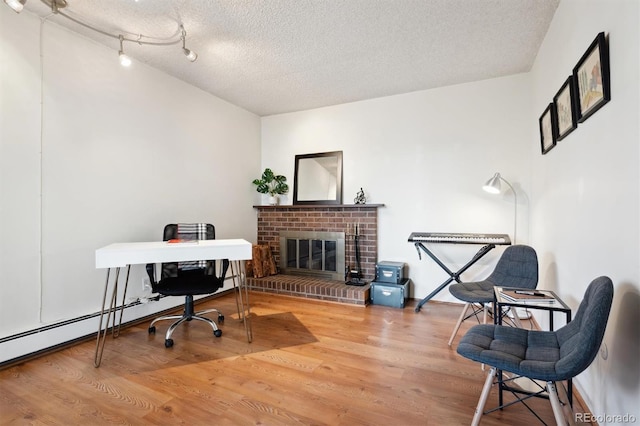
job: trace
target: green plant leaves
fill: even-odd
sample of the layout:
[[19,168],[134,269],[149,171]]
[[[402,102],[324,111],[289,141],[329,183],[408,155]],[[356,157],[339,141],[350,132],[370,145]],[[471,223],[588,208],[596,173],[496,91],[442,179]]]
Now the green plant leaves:
[[288,184],[286,184],[286,177],[282,175],[275,175],[270,168],[266,168],[262,174],[261,179],[254,179],[252,183],[257,186],[256,190],[260,193],[273,195],[280,194],[284,194],[288,192],[289,188]]

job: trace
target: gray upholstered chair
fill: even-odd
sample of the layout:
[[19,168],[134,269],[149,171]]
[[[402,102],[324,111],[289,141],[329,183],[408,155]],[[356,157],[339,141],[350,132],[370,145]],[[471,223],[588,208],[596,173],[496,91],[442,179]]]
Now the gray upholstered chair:
[[541,331],[485,324],[474,326],[465,334],[458,345],[457,352],[467,358],[491,366],[488,374],[471,425],[477,425],[483,413],[484,407],[494,379],[498,370],[512,373],[519,376],[546,382],[546,388],[557,425],[566,424],[556,389],[556,382],[572,379],[586,369],[596,357],[602,342],[613,298],[613,285],[610,278],[603,276],[593,280],[588,287],[583,299],[573,320],[556,331]]
[[[203,295],[215,293],[219,289],[223,287],[227,270],[229,266],[229,261],[225,259],[222,263],[221,274],[217,276],[216,260],[162,263],[160,281],[155,280],[155,264],[148,264],[146,268],[152,285],[152,291],[166,296],[185,296],[185,305],[183,314],[164,316],[154,319],[147,330],[152,335],[156,330],[155,324],[160,321],[167,320],[174,320],[167,330],[165,337],[165,347],[172,347],[174,342],[171,337],[173,332],[178,326],[186,321],[198,320],[209,324],[213,331],[214,336],[220,337],[222,332],[214,321],[202,315],[207,313],[218,312],[218,324],[224,323],[224,316],[216,309],[194,312],[194,295]],[[164,227],[163,241],[178,240],[200,240],[215,239],[215,229],[213,225],[202,223],[194,223],[190,224],[169,224]]]
[[[536,252],[532,247],[524,245],[514,245],[506,248],[496,265],[495,269],[485,280],[479,281],[453,284],[449,286],[450,293],[458,299],[466,302],[462,312],[456,324],[447,345],[451,345],[463,321],[472,316],[477,316],[480,311],[484,312],[482,323],[486,323],[487,313],[487,305],[494,301],[494,286],[523,288],[524,289],[536,289],[538,281],[538,261]],[[519,326],[518,315],[514,314],[514,319]],[[467,315],[470,306],[473,310],[472,314]]]

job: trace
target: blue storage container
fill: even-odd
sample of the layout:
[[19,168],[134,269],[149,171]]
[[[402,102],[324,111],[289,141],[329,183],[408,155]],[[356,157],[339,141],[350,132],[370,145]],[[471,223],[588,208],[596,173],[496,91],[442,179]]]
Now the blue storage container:
[[385,282],[373,281],[370,288],[371,293],[371,303],[375,305],[381,305],[399,308],[404,308],[409,297],[410,287],[410,281],[408,277],[399,284],[394,284]]

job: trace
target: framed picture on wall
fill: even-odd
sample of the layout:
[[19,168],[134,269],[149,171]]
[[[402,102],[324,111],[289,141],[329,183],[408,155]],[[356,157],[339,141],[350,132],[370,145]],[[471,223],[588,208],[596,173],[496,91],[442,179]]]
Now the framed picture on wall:
[[608,44],[604,32],[600,32],[591,44],[573,70],[573,77],[575,81],[577,92],[577,100],[576,105],[578,122],[583,122],[610,100],[610,76]]
[[550,103],[542,114],[539,119],[539,123],[541,142],[541,149],[543,155],[549,152],[556,144],[556,132],[554,104]]
[[556,129],[557,141],[560,141],[575,129],[577,128],[577,116],[575,102],[575,88],[573,76],[569,76],[558,92],[553,98],[556,115]]

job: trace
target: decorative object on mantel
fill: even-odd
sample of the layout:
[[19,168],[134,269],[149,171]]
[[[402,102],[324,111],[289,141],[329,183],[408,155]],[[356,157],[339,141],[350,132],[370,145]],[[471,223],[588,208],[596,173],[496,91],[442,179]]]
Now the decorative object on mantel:
[[286,182],[287,178],[282,175],[275,175],[270,168],[266,168],[263,173],[260,179],[254,179],[252,183],[257,186],[257,192],[270,195],[270,205],[278,205],[278,195],[285,194],[288,192],[289,188]]
[[359,191],[354,199],[354,204],[366,204],[366,198],[363,190],[361,186],[360,191]]
[[608,44],[604,32],[600,32],[591,44],[573,70],[573,75],[577,90],[577,100],[576,104],[578,121],[579,123],[583,122],[610,100],[610,77]]

